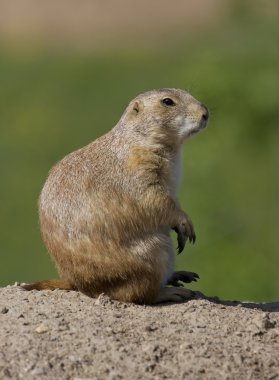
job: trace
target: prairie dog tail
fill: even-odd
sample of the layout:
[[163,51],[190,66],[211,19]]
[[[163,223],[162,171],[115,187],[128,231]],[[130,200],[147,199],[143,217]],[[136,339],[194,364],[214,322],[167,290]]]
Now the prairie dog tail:
[[61,279],[57,279],[59,280],[45,280],[38,282],[20,286],[23,288],[28,291],[33,290],[52,290],[56,289],[67,290],[76,290],[68,281]]

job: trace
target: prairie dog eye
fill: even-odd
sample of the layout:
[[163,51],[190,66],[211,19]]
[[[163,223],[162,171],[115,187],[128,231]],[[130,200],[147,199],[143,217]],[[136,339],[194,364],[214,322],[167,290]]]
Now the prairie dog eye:
[[174,106],[175,104],[175,102],[170,98],[165,98],[161,100],[162,105],[167,106]]

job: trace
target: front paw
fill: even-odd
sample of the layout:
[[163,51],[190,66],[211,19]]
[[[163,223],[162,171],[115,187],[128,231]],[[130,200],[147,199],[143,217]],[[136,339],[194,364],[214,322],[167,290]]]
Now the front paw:
[[178,221],[177,225],[173,227],[177,234],[178,248],[177,246],[178,252],[179,255],[183,250],[185,246],[187,240],[189,239],[189,242],[194,244],[196,240],[196,237],[193,224],[191,220],[186,213],[182,212],[182,213]]
[[188,271],[174,271],[170,279],[168,281],[167,285],[171,285],[176,287],[180,287],[183,286],[182,282],[187,283],[195,282],[199,279],[199,275],[197,273]]

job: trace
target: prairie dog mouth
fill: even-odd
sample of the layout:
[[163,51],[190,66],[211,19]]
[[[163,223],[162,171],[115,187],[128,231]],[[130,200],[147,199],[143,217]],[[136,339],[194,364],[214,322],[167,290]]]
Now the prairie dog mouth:
[[196,134],[201,130],[205,128],[207,124],[207,119],[206,121],[203,117],[198,123],[198,121],[191,119],[185,118],[181,126],[179,131],[179,135],[184,139],[191,136]]
[[193,130],[189,132],[187,136],[191,136],[196,134],[200,131],[201,127],[196,127],[198,128],[194,129]]

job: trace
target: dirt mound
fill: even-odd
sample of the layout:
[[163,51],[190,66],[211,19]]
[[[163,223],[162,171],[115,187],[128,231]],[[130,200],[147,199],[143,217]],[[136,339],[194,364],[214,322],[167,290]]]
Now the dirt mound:
[[103,295],[94,300],[74,291],[59,291],[27,292],[15,285],[0,289],[0,379],[69,379],[73,380],[128,379],[273,379],[279,379],[279,303],[261,304],[219,301],[215,298],[207,298],[203,296],[182,304],[169,304],[157,306],[141,306],[116,302]]

